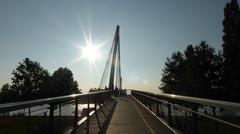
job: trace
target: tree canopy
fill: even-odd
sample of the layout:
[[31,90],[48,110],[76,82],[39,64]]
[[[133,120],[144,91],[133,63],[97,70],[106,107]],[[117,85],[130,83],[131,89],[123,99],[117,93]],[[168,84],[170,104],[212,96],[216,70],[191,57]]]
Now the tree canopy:
[[61,67],[53,73],[52,77],[48,71],[41,66],[38,62],[30,60],[29,58],[25,58],[22,62],[19,62],[19,65],[12,72],[13,78],[12,76],[12,81],[11,85],[9,84],[4,84],[1,89],[0,96],[0,101],[1,103],[8,102],[26,100],[42,98],[55,96],[66,95],[76,93],[80,93],[80,90],[78,89],[78,85],[77,81],[74,81],[73,75],[71,71],[67,68],[63,68]]
[[53,74],[51,78],[51,82],[50,87],[52,92],[51,95],[56,96],[65,95],[73,93],[79,93],[78,88],[78,83],[75,81],[74,80],[72,72],[68,68],[64,68],[60,67],[60,68],[56,70]]
[[200,44],[194,47],[192,45],[188,45],[184,53],[179,52],[173,53],[171,57],[166,59],[167,61],[163,70],[162,79],[161,78],[162,83],[159,88],[164,91],[162,92],[168,93],[172,93],[199,97],[210,98],[215,98],[220,96],[220,89],[222,92],[222,74],[221,76],[222,70],[222,64],[223,60],[220,52],[218,53],[203,40]]
[[46,88],[45,85],[49,79],[50,77],[50,75],[47,70],[42,67],[41,66],[38,62],[32,61],[28,58],[26,58],[22,61],[24,62],[19,62],[19,64],[15,70],[13,70],[12,75],[13,75],[12,80],[12,87],[11,85],[12,90],[18,94],[19,99],[23,100],[28,99],[32,99],[36,98],[39,94],[40,90],[43,90],[43,88]]
[[161,79],[162,83],[159,88],[166,93],[172,93],[200,97],[215,99],[219,99],[223,100],[240,102],[240,97],[239,99],[240,91],[240,69],[239,71],[240,65],[240,11],[239,6],[236,0],[232,0],[227,3],[224,9],[223,32],[224,32],[223,39],[223,52],[215,52],[214,48],[210,47],[205,41],[194,47],[191,45],[188,46],[184,52],[184,54],[180,52],[173,53],[171,57],[167,58]]
[[224,76],[223,74],[224,82],[224,88],[230,91],[228,93],[227,95],[229,100],[238,101],[240,101],[239,94],[240,96],[240,77],[239,79],[240,73],[240,69],[239,71],[240,65],[240,13],[239,6],[236,0],[232,0],[231,2],[226,4],[224,11],[224,17],[223,24],[224,28],[223,30],[224,34],[223,39],[223,46],[224,66]]

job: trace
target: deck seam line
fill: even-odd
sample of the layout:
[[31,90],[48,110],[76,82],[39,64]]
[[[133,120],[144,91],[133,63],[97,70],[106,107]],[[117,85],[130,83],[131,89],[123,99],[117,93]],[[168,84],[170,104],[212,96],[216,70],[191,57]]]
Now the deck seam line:
[[178,133],[174,130],[174,129],[170,127],[167,123],[157,116],[150,110],[144,105],[134,97],[135,96],[129,95],[133,98],[146,109],[154,116],[160,121],[167,127],[175,134],[180,134]]
[[155,132],[147,122],[144,118],[142,114],[139,110],[134,102],[131,101],[133,100],[130,100],[131,102],[134,106],[138,112],[141,117],[141,118],[144,122],[145,124],[149,129],[152,134],[157,134]]

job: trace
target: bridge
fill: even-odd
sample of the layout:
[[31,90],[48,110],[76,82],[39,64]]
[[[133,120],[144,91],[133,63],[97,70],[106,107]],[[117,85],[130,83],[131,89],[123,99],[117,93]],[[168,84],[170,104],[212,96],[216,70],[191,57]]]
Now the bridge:
[[230,102],[214,100],[170,94],[156,94],[149,92],[145,92],[137,90],[128,89],[122,90],[122,83],[120,53],[120,28],[117,26],[112,46],[101,80],[99,88],[88,93],[82,94],[75,94],[64,96],[41,99],[29,101],[0,104],[0,134],[7,134],[80,134],[84,133],[89,134],[101,133],[116,134],[120,133],[141,134],[197,134],[204,134],[208,133],[215,134],[240,134],[240,104]]

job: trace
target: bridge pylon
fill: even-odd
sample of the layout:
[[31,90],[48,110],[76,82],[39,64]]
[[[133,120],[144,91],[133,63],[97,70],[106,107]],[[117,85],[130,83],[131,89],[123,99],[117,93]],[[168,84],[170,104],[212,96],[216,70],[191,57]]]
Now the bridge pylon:
[[112,45],[107,61],[105,67],[101,80],[99,88],[102,89],[119,90],[123,89],[122,88],[122,84],[121,67],[120,50],[120,27],[121,26],[117,25],[114,37],[112,44]]

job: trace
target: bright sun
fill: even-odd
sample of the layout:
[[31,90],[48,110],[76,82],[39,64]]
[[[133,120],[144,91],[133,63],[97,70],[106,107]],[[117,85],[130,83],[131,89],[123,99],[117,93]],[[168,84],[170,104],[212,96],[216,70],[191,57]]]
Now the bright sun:
[[91,62],[93,62],[97,60],[100,56],[99,50],[99,46],[97,45],[95,45],[95,46],[90,43],[88,44],[84,47],[81,48],[82,56],[82,58],[86,58],[87,59]]
[[80,56],[72,62],[76,62],[84,59],[87,60],[88,60],[90,67],[92,67],[92,65],[96,66],[96,61],[102,60],[100,59],[104,56],[102,56],[102,51],[99,49],[106,43],[104,42],[97,41],[97,42],[92,40],[92,37],[90,33],[87,37],[84,33],[84,41],[80,43],[76,43],[75,46],[80,50],[79,52]]

